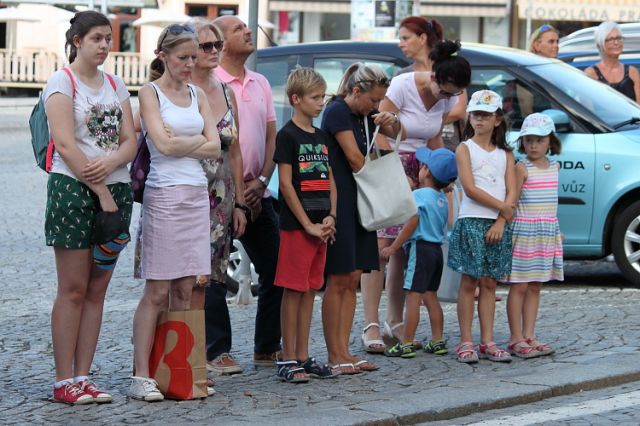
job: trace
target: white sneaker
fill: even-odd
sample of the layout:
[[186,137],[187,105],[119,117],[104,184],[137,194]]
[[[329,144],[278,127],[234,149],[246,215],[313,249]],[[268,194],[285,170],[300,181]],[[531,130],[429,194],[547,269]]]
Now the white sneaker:
[[164,398],[163,394],[159,391],[157,382],[153,379],[149,378],[133,376],[129,392],[129,396],[132,398],[149,402],[158,401],[162,401]]

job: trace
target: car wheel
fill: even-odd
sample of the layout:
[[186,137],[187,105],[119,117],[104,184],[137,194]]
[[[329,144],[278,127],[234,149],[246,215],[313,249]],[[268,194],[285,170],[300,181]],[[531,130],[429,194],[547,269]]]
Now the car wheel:
[[631,204],[622,211],[616,218],[612,236],[612,249],[616,263],[625,277],[636,287],[640,287],[640,200]]
[[227,278],[226,282],[228,291],[234,294],[238,292],[240,276],[243,272],[249,270],[251,277],[251,288],[253,296],[257,295],[258,279],[258,274],[256,273],[254,265],[252,264],[241,243],[239,240],[234,240],[231,247],[227,271]]

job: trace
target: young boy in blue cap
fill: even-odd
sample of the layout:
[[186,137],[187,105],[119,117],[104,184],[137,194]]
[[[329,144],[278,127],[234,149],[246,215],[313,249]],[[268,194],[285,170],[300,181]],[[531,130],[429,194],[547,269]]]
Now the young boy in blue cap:
[[428,310],[432,333],[432,339],[424,345],[425,352],[443,355],[448,351],[443,336],[443,312],[437,297],[443,266],[443,256],[441,246],[444,239],[448,216],[448,201],[442,190],[457,178],[457,167],[454,153],[444,148],[433,150],[423,147],[416,150],[416,158],[420,161],[419,180],[419,189],[412,191],[419,212],[407,222],[398,236],[391,245],[381,250],[380,256],[387,259],[407,242],[408,262],[405,278],[404,287],[406,292],[403,342],[386,349],[385,355],[392,357],[412,358],[416,356],[413,343],[420,316],[420,307],[423,301]]

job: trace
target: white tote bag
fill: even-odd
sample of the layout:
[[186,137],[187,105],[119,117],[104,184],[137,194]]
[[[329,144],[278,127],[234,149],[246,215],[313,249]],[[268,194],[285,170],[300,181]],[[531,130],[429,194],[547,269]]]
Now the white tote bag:
[[[372,140],[368,141],[368,120],[365,116],[365,134],[367,138],[367,148],[364,166],[358,171],[353,174],[357,187],[357,206],[361,224],[367,230],[372,231],[404,223],[417,213],[417,208],[399,156],[395,151],[382,156],[375,142],[379,129],[377,125]],[[399,146],[401,131],[396,140],[396,150]],[[372,147],[376,148],[375,157],[371,152]]]
[[[457,301],[461,278],[461,274],[447,266],[449,244],[448,241],[448,232],[452,229],[445,225],[445,239],[442,245],[443,259],[443,264],[444,262],[439,288],[437,292],[437,296],[440,301],[456,303]],[[457,186],[455,184],[452,193],[453,204],[450,207],[453,212],[454,224],[457,219],[460,206],[460,194]]]

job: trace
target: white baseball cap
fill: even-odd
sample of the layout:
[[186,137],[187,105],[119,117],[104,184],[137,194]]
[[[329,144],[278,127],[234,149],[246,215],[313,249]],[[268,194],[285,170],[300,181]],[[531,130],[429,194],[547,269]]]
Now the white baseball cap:
[[546,136],[556,131],[554,123],[550,117],[544,114],[540,113],[534,113],[527,116],[524,120],[521,127],[520,136],[521,137],[528,135],[542,136]]
[[491,113],[495,112],[503,107],[502,98],[496,92],[489,90],[482,90],[474,93],[473,94],[468,104],[467,108],[467,112],[479,111],[483,111]]

